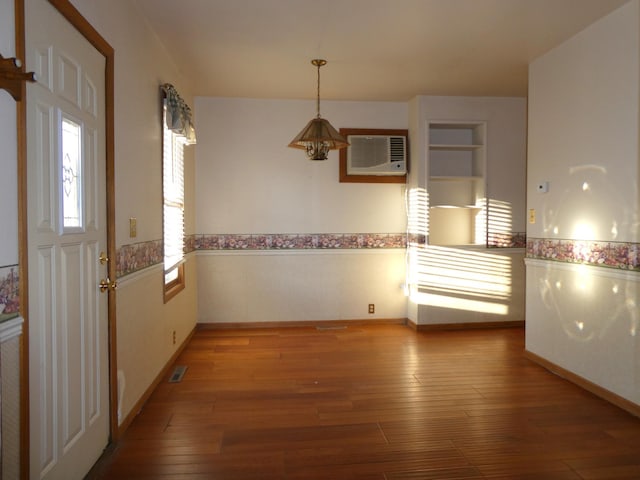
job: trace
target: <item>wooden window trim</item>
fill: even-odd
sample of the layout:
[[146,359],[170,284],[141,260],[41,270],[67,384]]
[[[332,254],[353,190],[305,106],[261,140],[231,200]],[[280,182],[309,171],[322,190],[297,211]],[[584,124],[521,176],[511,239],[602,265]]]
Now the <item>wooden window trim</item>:
[[174,297],[180,292],[185,289],[185,266],[186,265],[182,264],[177,267],[178,274],[177,278],[168,283],[164,284],[164,303],[166,303]]
[[[182,263],[176,267],[177,273],[177,277],[169,282],[166,282],[166,274],[163,270],[163,301],[165,304],[186,288],[185,275],[185,270],[184,263]],[[165,195],[165,133],[166,127],[165,112],[165,108],[163,105],[162,122],[162,160],[163,194],[163,244],[165,240],[165,230],[166,226],[164,218],[164,211],[167,201]],[[183,173],[183,198],[184,196],[184,171]],[[164,264],[164,247],[163,245],[163,266]],[[183,252],[182,262],[184,262],[184,254]],[[170,151],[174,152],[173,145]],[[184,168],[184,157],[183,159],[183,170]],[[165,97],[162,95],[163,102]],[[184,210],[184,205],[182,207]]]

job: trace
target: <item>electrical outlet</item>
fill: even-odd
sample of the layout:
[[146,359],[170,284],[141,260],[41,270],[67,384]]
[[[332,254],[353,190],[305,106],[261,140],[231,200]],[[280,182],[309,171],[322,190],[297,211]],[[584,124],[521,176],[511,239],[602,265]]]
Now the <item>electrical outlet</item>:
[[133,217],[129,219],[129,221],[130,233],[129,231],[130,238],[135,238],[137,235],[137,219]]
[[172,340],[174,346],[176,343],[176,332],[175,329],[172,333]]
[[368,313],[370,314],[374,314],[375,312],[375,304],[368,304]]
[[535,224],[536,222],[536,210],[534,209],[529,209],[529,223],[531,224]]

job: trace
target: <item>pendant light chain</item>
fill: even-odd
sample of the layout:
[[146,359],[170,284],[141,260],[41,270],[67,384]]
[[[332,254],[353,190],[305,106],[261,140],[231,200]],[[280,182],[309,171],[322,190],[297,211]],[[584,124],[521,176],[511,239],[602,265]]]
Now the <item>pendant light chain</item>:
[[322,64],[321,62],[317,62],[317,118],[320,118],[320,68]]

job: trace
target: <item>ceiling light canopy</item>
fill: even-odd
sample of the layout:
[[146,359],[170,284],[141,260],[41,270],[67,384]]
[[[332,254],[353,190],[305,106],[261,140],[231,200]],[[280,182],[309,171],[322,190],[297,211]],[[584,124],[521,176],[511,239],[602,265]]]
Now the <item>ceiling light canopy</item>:
[[341,149],[347,147],[349,144],[345,138],[325,119],[321,118],[320,113],[320,67],[328,62],[323,59],[314,59],[310,62],[317,67],[317,114],[316,118],[312,119],[292,141],[288,146],[294,148],[305,149],[308,159],[315,160],[327,160],[329,150]]

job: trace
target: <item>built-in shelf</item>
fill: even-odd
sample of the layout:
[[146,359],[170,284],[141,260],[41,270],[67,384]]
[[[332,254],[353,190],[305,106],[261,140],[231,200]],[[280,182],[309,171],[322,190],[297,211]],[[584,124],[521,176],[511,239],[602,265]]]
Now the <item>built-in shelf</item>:
[[485,122],[441,122],[431,121],[428,127],[428,178],[427,189],[429,196],[430,215],[429,220],[429,243],[439,245],[476,245],[486,243],[485,157],[486,127]]

